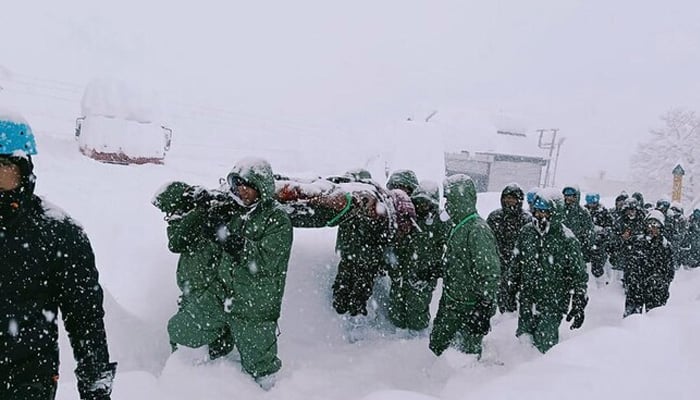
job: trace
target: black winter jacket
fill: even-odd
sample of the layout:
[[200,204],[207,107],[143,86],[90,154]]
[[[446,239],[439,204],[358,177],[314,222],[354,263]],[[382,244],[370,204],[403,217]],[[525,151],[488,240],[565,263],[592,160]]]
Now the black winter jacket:
[[107,367],[109,358],[103,321],[103,292],[98,282],[98,276],[90,243],[83,230],[71,218],[59,211],[47,209],[39,197],[32,196],[23,207],[21,214],[0,228],[0,382],[10,378],[20,366],[33,365],[33,371],[43,371],[47,374],[56,374],[58,370],[58,340],[57,317],[60,310],[78,366],[76,373],[80,380],[95,380]]

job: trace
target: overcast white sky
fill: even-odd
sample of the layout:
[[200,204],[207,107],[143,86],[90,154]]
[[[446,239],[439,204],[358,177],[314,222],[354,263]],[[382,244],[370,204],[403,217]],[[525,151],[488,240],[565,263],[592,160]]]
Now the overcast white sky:
[[[310,123],[359,128],[393,118],[402,118],[418,110],[472,109],[523,116],[528,129],[557,127],[567,139],[562,149],[558,182],[577,180],[598,170],[607,170],[613,176],[624,177],[634,145],[647,137],[648,129],[658,125],[658,116],[673,106],[695,109],[700,102],[700,4],[696,1],[564,1],[500,1],[434,0],[342,1],[316,0],[284,1],[212,1],[183,2],[122,0],[109,3],[82,1],[11,2],[5,6],[0,27],[0,65],[14,73],[84,84],[97,75],[131,76],[160,90],[166,98],[186,99],[193,104],[211,104],[236,112],[267,116],[285,116]],[[449,143],[469,145],[467,137]]]

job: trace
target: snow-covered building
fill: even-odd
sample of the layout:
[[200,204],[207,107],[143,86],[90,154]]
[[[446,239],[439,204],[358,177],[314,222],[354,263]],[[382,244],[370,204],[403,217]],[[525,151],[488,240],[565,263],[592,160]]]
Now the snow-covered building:
[[[446,129],[447,147],[445,154],[445,169],[446,175],[461,173],[469,175],[474,181],[479,192],[499,192],[509,183],[518,183],[524,190],[541,185],[545,168],[548,161],[548,151],[540,147],[539,134],[529,133],[523,123],[509,116],[499,115],[485,120],[483,114],[461,113],[444,116],[442,121],[436,118],[436,123],[441,124]],[[551,138],[543,137],[545,142],[551,142]]]
[[76,139],[83,154],[94,159],[105,162],[127,164],[162,163],[169,148],[173,132],[161,122],[157,108],[158,102],[155,95],[132,87],[121,81],[113,79],[102,78],[93,80],[87,85],[81,102],[82,114],[76,121]]

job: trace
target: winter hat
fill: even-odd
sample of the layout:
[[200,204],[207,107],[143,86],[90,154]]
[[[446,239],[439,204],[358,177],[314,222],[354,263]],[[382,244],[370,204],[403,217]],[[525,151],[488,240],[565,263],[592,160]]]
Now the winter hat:
[[661,225],[663,227],[665,223],[665,218],[662,212],[658,210],[650,210],[648,216],[647,214],[646,220],[654,220],[658,221]]

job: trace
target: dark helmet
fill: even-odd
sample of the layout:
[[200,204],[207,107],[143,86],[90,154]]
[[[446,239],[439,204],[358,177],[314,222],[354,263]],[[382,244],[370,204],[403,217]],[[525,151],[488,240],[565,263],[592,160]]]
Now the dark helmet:
[[625,201],[629,198],[628,194],[624,191],[623,191],[616,197],[615,201],[616,203]]
[[522,202],[524,199],[524,194],[522,188],[516,183],[512,183],[508,185],[502,190],[501,197],[502,198],[508,195],[510,195],[514,197]]
[[640,205],[644,205],[645,203],[643,196],[640,192],[635,192],[632,194],[632,198],[636,199],[639,204]]
[[670,201],[666,198],[660,198],[656,203],[656,209],[657,209],[663,212],[667,212],[671,205]]
[[[505,210],[513,211],[517,211],[522,209],[524,197],[524,193],[521,187],[516,183],[511,183],[505,187],[502,191],[500,199],[502,208]],[[508,206],[503,199],[507,196],[511,196],[517,200],[517,203],[513,206]]]
[[700,208],[697,208],[692,212],[691,217],[697,220],[700,220]]

